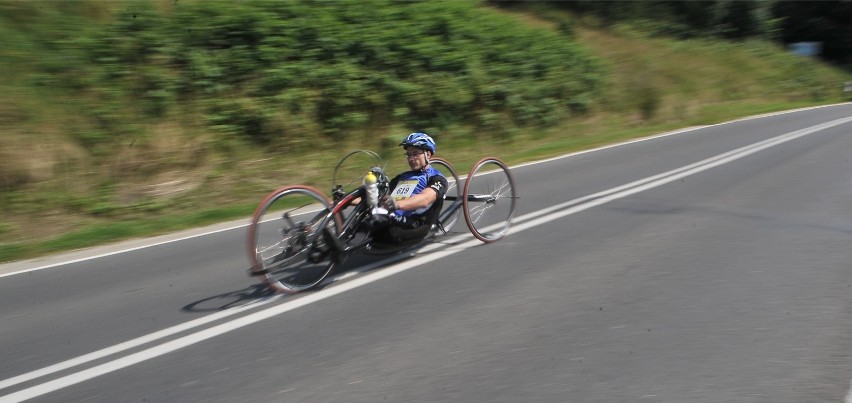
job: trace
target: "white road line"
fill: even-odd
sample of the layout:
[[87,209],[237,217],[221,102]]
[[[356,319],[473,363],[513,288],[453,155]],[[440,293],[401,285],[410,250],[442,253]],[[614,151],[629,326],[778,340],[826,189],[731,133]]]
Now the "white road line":
[[[478,240],[470,240],[438,250],[430,254],[413,258],[379,271],[370,273],[335,286],[244,316],[99,365],[0,397],[0,403],[17,402],[34,398],[145,361],[258,322],[334,296],[462,251],[481,244]],[[757,152],[792,140],[852,121],[851,116],[785,134],[670,171],[585,197],[565,202],[547,209],[527,214],[516,219],[517,224],[509,232],[517,233],[557,219],[589,209],[593,207],[674,181],[740,159]],[[0,386],[29,375],[31,379],[42,376],[40,372],[56,366],[53,366],[2,381]],[[63,362],[73,363],[98,352]],[[99,351],[107,352],[121,345]],[[154,334],[136,339],[141,340]]]
[[832,121],[808,128],[788,133],[721,154],[692,164],[590,195],[558,204],[542,210],[525,215],[522,219],[529,219],[539,216],[546,216],[545,219],[536,220],[534,224],[527,223],[524,225],[534,225],[574,213],[556,213],[555,217],[551,213],[582,203],[595,203],[594,206],[602,204],[617,198],[623,197],[674,181],[682,178],[732,161],[776,145],[789,141],[832,127],[847,123],[852,121],[852,116]]
[[281,295],[262,299],[240,306],[231,308],[174,326],[143,336],[106,348],[68,360],[34,371],[0,381],[0,390],[63,370],[71,368],[102,358],[112,355],[146,344],[220,320],[225,318],[269,303],[281,298]]
[[[241,228],[249,226],[247,222],[245,224],[230,226],[218,229],[180,237],[157,242],[150,243],[142,245],[136,247],[124,248],[114,251],[68,260],[62,261],[55,263],[47,264],[36,267],[5,273],[0,273],[0,278],[36,271],[87,261],[129,252],[186,240],[205,236]],[[8,265],[16,264],[16,262],[12,262],[0,265],[0,267]]]
[[824,108],[842,105],[852,104],[852,103],[839,103],[839,104],[815,106],[751,116],[710,125],[690,127],[640,138],[603,146],[591,149],[579,151],[546,159],[524,163],[512,166],[512,169],[541,164],[570,157],[627,145],[635,143],[649,141],[711,127],[716,127],[744,121],[752,120],[783,115],[793,113],[804,111]]
[[846,395],[844,401],[844,403],[852,403],[852,381],[850,381],[850,386],[849,390]]

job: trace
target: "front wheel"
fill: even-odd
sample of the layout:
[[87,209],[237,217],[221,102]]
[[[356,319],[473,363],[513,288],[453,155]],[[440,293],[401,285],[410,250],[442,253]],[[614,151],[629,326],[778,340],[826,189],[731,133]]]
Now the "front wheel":
[[472,234],[477,238],[486,243],[497,241],[505,235],[511,226],[516,204],[517,196],[513,177],[507,165],[499,159],[489,157],[481,160],[474,165],[467,176],[463,192],[463,208],[465,220]]
[[248,257],[253,274],[261,277],[270,288],[280,292],[295,293],[315,286],[325,279],[334,266],[327,247],[322,241],[323,227],[328,226],[336,235],[340,222],[336,217],[329,219],[330,203],[326,196],[314,188],[305,186],[288,186],[270,193],[259,205],[253,215],[248,229],[247,246]]

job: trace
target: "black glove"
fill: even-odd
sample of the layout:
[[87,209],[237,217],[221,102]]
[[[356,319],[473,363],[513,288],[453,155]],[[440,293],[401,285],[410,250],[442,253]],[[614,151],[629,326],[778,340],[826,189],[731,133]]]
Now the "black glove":
[[383,196],[380,200],[380,201],[379,205],[383,208],[387,209],[390,213],[399,209],[399,207],[396,201],[392,197],[388,196]]

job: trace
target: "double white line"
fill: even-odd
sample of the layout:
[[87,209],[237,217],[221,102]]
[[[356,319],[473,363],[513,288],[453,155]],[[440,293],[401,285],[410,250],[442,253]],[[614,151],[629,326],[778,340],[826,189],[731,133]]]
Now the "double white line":
[[[0,403],[24,401],[151,359],[310,304],[454,254],[482,243],[467,234],[449,240],[450,244],[432,244],[422,249],[419,256],[316,292],[299,296],[294,299],[148,348],[101,364],[0,397]],[[676,169],[587,196],[565,202],[516,218],[510,233],[515,233],[619,199],[681,179],[736,160],[777,145],[833,127],[852,122],[851,116],[785,134],[728,152]],[[11,378],[0,381],[0,390],[66,370],[200,327],[256,308],[281,298],[272,297],[223,311],[94,352]]]
[[743,147],[685,166],[587,196],[569,201],[518,218],[529,221],[513,227],[513,231],[521,231],[549,221],[570,215],[583,210],[675,181],[733,161],[780,144],[833,127],[852,122],[852,117],[847,117],[785,134]]

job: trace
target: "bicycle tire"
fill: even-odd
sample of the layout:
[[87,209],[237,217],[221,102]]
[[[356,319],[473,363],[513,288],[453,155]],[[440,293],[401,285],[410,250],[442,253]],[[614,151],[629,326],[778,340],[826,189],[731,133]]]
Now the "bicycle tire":
[[321,234],[320,229],[325,225],[331,225],[335,230],[339,228],[340,222],[335,216],[328,220],[331,204],[327,197],[315,188],[306,186],[286,186],[271,193],[264,198],[255,210],[248,228],[247,250],[252,273],[259,276],[266,285],[277,292],[294,293],[309,289],[317,285],[327,277],[334,265],[330,258],[317,259],[316,241]]
[[501,239],[508,231],[512,224],[517,197],[514,179],[507,165],[501,160],[491,157],[486,157],[477,162],[471,169],[466,179],[463,194],[463,209],[465,220],[470,231],[478,239],[486,243],[490,243]]

